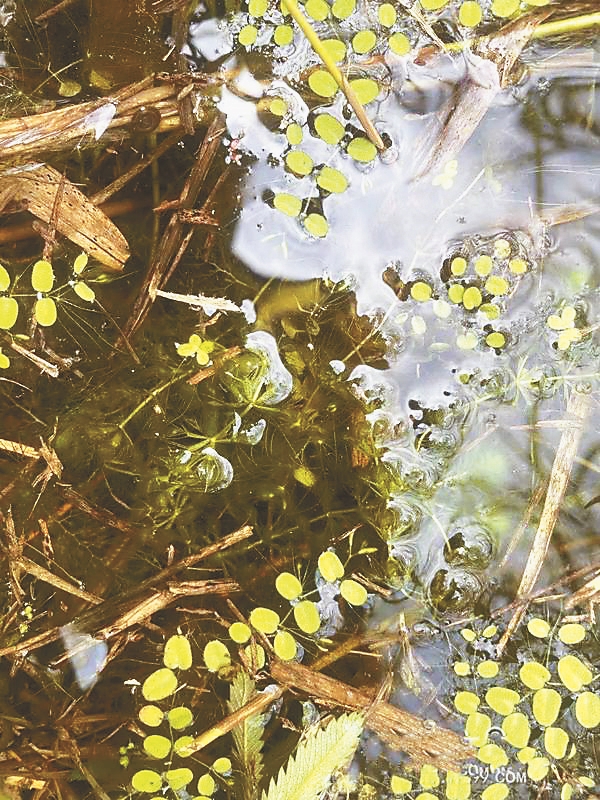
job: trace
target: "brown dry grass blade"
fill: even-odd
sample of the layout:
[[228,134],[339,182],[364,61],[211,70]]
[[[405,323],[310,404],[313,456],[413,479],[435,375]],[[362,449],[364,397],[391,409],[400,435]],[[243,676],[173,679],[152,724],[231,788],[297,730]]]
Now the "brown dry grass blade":
[[438,169],[447,162],[456,158],[478,127],[500,90],[508,84],[515,62],[537,26],[552,13],[547,9],[542,9],[510,23],[482,42],[473,53],[466,53],[467,65],[467,76],[457,86],[451,97],[443,106],[429,133],[425,138],[428,143],[427,151],[418,170],[417,178],[421,178]]
[[542,568],[568,484],[573,464],[577,451],[585,419],[589,412],[590,396],[573,391],[567,407],[567,416],[571,423],[563,432],[555,456],[548,484],[546,498],[539,523],[517,593],[517,606],[498,645],[498,656],[500,656],[524,615],[529,598]]
[[[112,270],[121,271],[130,254],[128,243],[123,235],[110,219],[79,190],[58,171],[47,165],[37,165],[32,168],[28,168],[11,174],[4,179],[12,185],[13,197],[16,201],[24,203],[32,214],[47,224],[52,221],[57,231],[75,243],[90,255]],[[59,205],[55,203],[59,190],[62,194]]]

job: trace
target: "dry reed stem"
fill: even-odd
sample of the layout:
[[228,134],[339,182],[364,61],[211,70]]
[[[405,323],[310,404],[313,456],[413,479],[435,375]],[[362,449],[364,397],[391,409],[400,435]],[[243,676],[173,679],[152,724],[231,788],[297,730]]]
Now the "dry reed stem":
[[368,709],[366,725],[395,750],[408,753],[414,765],[431,764],[445,770],[459,770],[465,760],[474,756],[476,750],[459,735],[385,702],[377,702],[376,698],[349,685],[294,662],[284,662],[274,659],[271,663],[270,671],[273,678],[281,684],[304,692],[317,701],[324,701],[340,706],[364,711]]
[[555,456],[548,483],[548,489],[540,520],[518,590],[516,600],[517,604],[512,616],[498,644],[498,657],[502,654],[508,642],[524,616],[530,596],[542,568],[549,546],[551,538],[567,488],[585,420],[589,412],[590,396],[573,390],[568,402],[566,416],[571,422],[570,426],[563,431]]

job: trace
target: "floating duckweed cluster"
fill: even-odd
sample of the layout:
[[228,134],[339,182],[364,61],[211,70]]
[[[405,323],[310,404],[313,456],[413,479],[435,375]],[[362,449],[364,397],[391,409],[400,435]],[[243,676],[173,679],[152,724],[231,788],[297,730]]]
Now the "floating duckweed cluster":
[[[95,292],[84,279],[84,274],[88,264],[88,254],[82,253],[74,259],[71,277],[62,285],[55,287],[56,276],[52,262],[42,258],[33,264],[29,277],[29,288],[21,292],[21,286],[27,271],[14,279],[4,265],[0,265],[0,330],[14,333],[23,305],[28,304],[27,324],[32,318],[41,327],[50,327],[56,323],[58,317],[57,302],[67,298],[70,292],[85,303],[87,308],[95,302]],[[0,350],[0,368],[8,368],[10,364],[9,359]]]
[[586,656],[592,635],[588,626],[578,622],[551,623],[539,617],[528,619],[523,646],[517,649],[515,660],[506,656],[501,661],[495,658],[495,644],[502,632],[495,624],[488,624],[477,630],[471,627],[463,628],[454,646],[462,654],[452,662],[456,689],[447,701],[464,721],[464,733],[478,751],[476,760],[464,766],[461,774],[449,772],[444,775],[431,765],[424,766],[418,775],[391,775],[390,788],[394,796],[464,800],[470,797],[480,797],[484,800],[502,800],[518,795],[520,785],[544,792],[545,797],[568,800],[576,793],[585,793],[598,779],[588,733],[600,727],[600,695],[599,676]]
[[440,274],[441,282],[432,277],[421,275],[414,280],[404,282],[396,275],[393,285],[400,299],[413,301],[419,305],[418,312],[410,318],[413,335],[423,335],[429,328],[422,312],[428,307],[432,315],[438,322],[446,320],[455,327],[457,322],[456,307],[462,312],[458,318],[460,325],[455,337],[455,344],[461,350],[470,350],[480,346],[499,353],[510,341],[509,331],[510,323],[503,323],[503,317],[508,309],[508,304],[520,281],[534,266],[526,255],[525,244],[514,235],[502,234],[487,240],[479,237],[473,240],[466,240],[453,250],[444,261]]
[[566,305],[561,308],[560,313],[550,314],[547,319],[547,325],[550,330],[559,333],[555,344],[559,351],[565,351],[569,349],[572,344],[580,342],[584,336],[584,332],[576,325],[577,317],[577,311],[572,305]]
[[[142,750],[146,756],[161,763],[160,769],[145,768],[136,771],[131,778],[131,786],[134,791],[145,794],[164,793],[168,788],[178,794],[194,781],[198,800],[202,800],[213,795],[220,786],[227,785],[227,779],[232,771],[232,761],[227,757],[218,757],[198,777],[190,767],[177,766],[179,759],[188,757],[193,736],[180,732],[192,729],[195,719],[190,707],[183,705],[174,705],[174,696],[184,686],[180,681],[180,674],[191,669],[193,662],[192,651],[188,638],[179,633],[170,637],[165,644],[163,655],[164,666],[151,673],[142,684],[141,693],[146,703],[139,708],[138,718],[142,725],[154,731],[145,735],[142,741]],[[128,745],[125,757],[121,761],[122,766],[128,766],[132,747]]]
[[[248,616],[248,623],[241,621],[233,622],[228,628],[229,638],[237,645],[247,645],[240,653],[243,660],[257,670],[266,664],[266,651],[259,642],[261,637],[267,637],[275,653],[282,661],[303,660],[304,651],[298,640],[297,636],[316,636],[321,629],[329,626],[333,617],[342,620],[342,614],[336,597],[340,597],[349,605],[356,608],[363,606],[368,601],[368,592],[362,584],[352,578],[345,578],[345,566],[333,550],[327,550],[319,556],[315,582],[316,588],[307,589],[296,575],[286,571],[279,574],[275,581],[275,588],[279,596],[290,603],[289,609],[281,608],[277,611],[267,607],[260,606],[251,610]],[[203,652],[204,663],[209,671],[217,673],[232,664],[232,656],[226,644],[215,638],[207,643]],[[318,602],[311,600],[308,595],[316,593],[321,597]]]

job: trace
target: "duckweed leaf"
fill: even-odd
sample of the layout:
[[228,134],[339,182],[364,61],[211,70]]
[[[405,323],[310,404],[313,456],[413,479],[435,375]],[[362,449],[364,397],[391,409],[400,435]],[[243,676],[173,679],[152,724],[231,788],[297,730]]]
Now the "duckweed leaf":
[[217,773],[222,775],[226,775],[230,773],[232,769],[232,764],[231,760],[227,757],[219,757],[214,761],[212,765],[212,769]]
[[334,582],[344,576],[344,566],[335,552],[331,551],[326,551],[321,553],[318,559],[318,567],[321,574],[324,579],[329,582]]
[[296,576],[288,572],[283,572],[277,576],[275,583],[277,592],[283,597],[288,600],[296,600],[302,593],[302,584]]
[[37,292],[51,292],[55,278],[52,264],[46,260],[39,260],[34,265],[32,271],[31,282],[33,289]]
[[191,735],[186,735],[177,738],[173,743],[173,752],[177,755],[181,757],[188,757],[191,753],[189,748],[193,743],[194,739]]
[[321,621],[317,606],[314,602],[308,600],[304,600],[295,605],[293,611],[295,620],[299,628],[306,634],[313,634],[320,628]]
[[95,298],[95,294],[94,290],[90,287],[83,281],[78,281],[73,285],[73,289],[76,295],[81,299],[87,302],[94,302]]
[[337,145],[343,137],[345,133],[344,126],[334,117],[327,113],[321,113],[315,117],[314,123],[315,129],[319,137],[328,144],[333,145]]
[[302,207],[302,203],[301,199],[288,193],[277,193],[272,201],[275,208],[290,217],[297,217],[300,213]]
[[515,712],[506,716],[502,722],[502,730],[506,741],[514,747],[518,748],[522,748],[528,745],[531,731],[527,716],[521,712]]
[[164,718],[164,712],[158,707],[154,705],[146,705],[139,709],[138,716],[142,723],[150,727],[158,727],[162,722]]
[[293,636],[288,631],[278,631],[274,639],[273,645],[275,653],[282,661],[288,661],[293,659],[296,657],[297,649],[297,643]]
[[363,30],[354,35],[352,39],[352,47],[356,54],[365,54],[371,51],[377,43],[377,36],[372,30]]
[[15,324],[18,317],[19,307],[15,297],[0,296],[0,329],[5,330],[10,330]]
[[506,753],[500,746],[495,743],[487,743],[480,748],[477,755],[480,761],[484,763],[489,764],[492,770],[496,770],[500,767],[508,764],[508,758]]
[[388,43],[392,52],[399,56],[405,56],[410,52],[411,46],[410,41],[404,33],[400,32],[396,32],[389,38]]
[[312,171],[314,164],[312,158],[306,153],[300,150],[294,150],[287,154],[285,159],[287,167],[295,174],[299,176],[306,176]]
[[535,718],[541,725],[548,726],[552,725],[557,719],[561,705],[561,696],[555,689],[547,688],[543,688],[535,692],[532,703],[532,711]]
[[426,764],[421,767],[419,778],[419,783],[423,788],[428,789],[437,788],[440,784],[440,778],[438,770],[436,767],[430,764]]
[[370,78],[357,78],[349,82],[351,87],[354,91],[358,99],[362,105],[366,105],[373,101],[378,96],[380,89],[376,81]]
[[56,322],[57,316],[57,311],[56,304],[53,298],[49,297],[42,297],[36,301],[34,309],[34,316],[38,324],[45,327],[51,326]]
[[329,16],[330,6],[323,0],[306,0],[304,7],[307,14],[316,21],[324,21]]
[[351,579],[346,579],[341,582],[340,587],[340,593],[345,600],[352,605],[357,606],[362,606],[366,601],[368,597],[368,594],[364,586],[356,581]]
[[503,687],[492,687],[486,691],[485,699],[488,705],[498,713],[504,716],[512,713],[516,704],[521,700],[520,696],[516,691]]
[[393,5],[389,3],[382,3],[378,9],[378,17],[380,24],[384,27],[391,28],[395,24],[397,17],[397,12]]
[[169,770],[165,772],[165,780],[173,791],[176,792],[182,789],[190,783],[193,779],[193,772],[188,768],[179,768],[177,769]]
[[590,729],[600,725],[600,697],[589,691],[585,691],[578,695],[575,705],[575,716],[579,723],[585,728]]
[[533,690],[542,689],[551,677],[549,670],[543,665],[537,662],[526,662],[519,668],[519,676],[524,685]]
[[559,639],[566,644],[577,644],[585,639],[586,632],[585,628],[580,623],[569,623],[561,626],[558,632]]
[[321,170],[317,178],[317,184],[325,191],[332,193],[343,193],[348,187],[348,179],[337,169],[326,166],[321,169]]
[[87,267],[89,259],[87,253],[81,252],[75,259],[73,265],[73,271],[75,275],[79,276],[84,270]]
[[277,26],[274,31],[273,40],[278,46],[283,47],[292,43],[294,36],[292,27],[285,24]]
[[458,711],[466,715],[474,714],[480,704],[480,698],[474,693],[470,691],[460,691],[455,695],[454,704]]
[[466,27],[476,27],[481,22],[483,15],[481,7],[475,0],[466,0],[461,5],[459,11],[459,22]]
[[170,725],[174,730],[181,730],[193,723],[193,715],[190,709],[184,706],[179,706],[171,709],[167,712],[167,718]]
[[232,640],[238,644],[244,644],[250,640],[252,634],[250,627],[244,623],[239,621],[233,623],[229,628],[229,634]]
[[280,620],[279,614],[271,609],[263,607],[257,607],[250,613],[249,620],[251,625],[259,631],[265,634],[273,634],[278,627]]
[[143,747],[145,752],[150,756],[157,759],[165,759],[171,750],[171,741],[162,735],[153,734],[146,737],[143,741]]
[[324,39],[322,44],[327,50],[335,62],[342,62],[346,55],[346,45],[339,39]]
[[569,654],[562,657],[558,662],[557,669],[560,680],[571,692],[575,692],[580,691],[583,687],[591,682],[593,677],[592,673],[586,665],[576,656]]
[[332,13],[337,19],[342,20],[346,19],[355,11],[356,5],[356,0],[334,0],[332,7]]
[[544,732],[544,748],[550,755],[557,759],[561,759],[565,756],[569,742],[569,736],[563,729],[551,726],[546,728]]
[[347,151],[348,155],[356,161],[364,163],[367,163],[371,161],[376,157],[377,153],[375,145],[369,140],[364,137],[357,137],[348,144]]
[[6,292],[10,286],[11,278],[8,272],[4,266],[0,264],[0,292]]
[[205,646],[203,652],[203,658],[205,665],[210,672],[217,672],[221,669],[229,666],[231,662],[230,654],[225,644],[218,640],[210,640]]
[[329,229],[327,221],[323,215],[318,213],[311,213],[304,219],[304,226],[308,233],[318,238],[322,238],[325,237]]
[[325,69],[317,69],[311,73],[308,79],[309,86],[314,93],[321,97],[331,98],[338,92],[338,86],[334,78]]
[[165,666],[171,669],[177,669],[188,670],[192,665],[193,661],[191,648],[189,640],[181,634],[170,636],[165,645],[163,659]]
[[147,677],[142,686],[142,695],[149,703],[160,701],[171,695],[176,691],[178,683],[177,678],[172,670],[168,668],[162,668],[157,670]]
[[537,638],[546,638],[550,631],[550,626],[548,622],[540,618],[533,618],[528,621],[527,628],[531,635]]
[[256,41],[258,33],[257,28],[253,25],[249,24],[244,26],[243,26],[238,35],[238,40],[240,44],[245,47],[251,47]]
[[159,774],[151,770],[140,770],[133,775],[132,780],[132,786],[134,790],[138,792],[149,793],[159,791],[162,785],[162,779]]
[[198,779],[197,784],[197,789],[198,793],[202,795],[209,796],[215,792],[216,788],[216,783],[213,777],[209,773],[205,773]]
[[492,722],[489,716],[480,712],[476,712],[469,715],[466,721],[465,728],[465,735],[475,747],[479,747],[484,746],[487,742],[488,735],[491,728]]

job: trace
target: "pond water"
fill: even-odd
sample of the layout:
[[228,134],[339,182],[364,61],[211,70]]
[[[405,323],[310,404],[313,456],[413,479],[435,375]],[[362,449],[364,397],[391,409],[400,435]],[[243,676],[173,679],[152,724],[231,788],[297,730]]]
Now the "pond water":
[[[590,796],[599,782],[598,629],[593,607],[599,572],[599,56],[595,4],[308,1],[302,8],[338,63],[385,144],[378,150],[285,8],[254,0],[242,8],[73,2],[46,17],[50,3],[1,3],[0,197],[7,197],[0,234],[0,512],[4,523],[0,762],[6,796],[467,798]],[[60,230],[60,195],[48,206],[49,231],[30,228],[40,199],[13,178],[43,161],[90,196],[155,155],[173,129],[164,127],[167,99],[142,106],[127,128],[21,152],[28,138],[1,127],[10,118],[107,98],[111,115],[120,115],[117,90],[151,73],[194,73],[193,135],[182,130],[150,167],[133,176],[106,212],[112,213],[131,253],[121,273],[82,253],[73,233],[53,242],[52,223]],[[478,755],[446,773],[449,762],[433,748],[431,765],[370,723],[350,766],[358,738],[316,684],[295,683],[289,695],[188,756],[190,741],[272,685],[273,651],[288,667],[336,662],[325,671],[370,695],[469,738]],[[310,724],[337,736],[311,785],[296,761],[298,792],[269,782],[295,747],[310,769]],[[186,206],[185,180],[196,170],[207,125],[219,145],[208,157],[194,205]],[[248,536],[220,550],[227,535],[250,526]],[[205,560],[189,561],[207,545],[216,551]],[[175,217],[179,203],[198,217]]]

